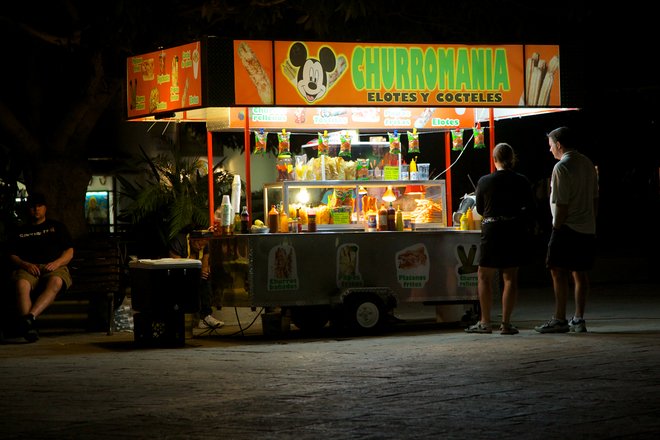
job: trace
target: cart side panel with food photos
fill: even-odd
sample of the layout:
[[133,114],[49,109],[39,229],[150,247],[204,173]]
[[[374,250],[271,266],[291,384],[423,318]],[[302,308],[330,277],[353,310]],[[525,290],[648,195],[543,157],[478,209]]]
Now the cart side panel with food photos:
[[[499,117],[518,117],[530,112],[561,111],[559,47],[542,45],[418,45],[244,40],[223,43],[211,38],[183,47],[181,53],[166,53],[172,60],[169,89],[157,95],[168,99],[151,104],[133,117],[205,121],[208,130],[208,164],[213,164],[212,133],[227,130],[244,132],[246,173],[245,203],[253,221],[249,233],[216,234],[211,242],[215,289],[224,306],[264,307],[288,315],[298,327],[318,328],[333,318],[362,331],[381,327],[397,306],[405,303],[478,305],[476,270],[479,244],[479,217],[468,202],[452,211],[451,168],[466,148],[494,149],[494,121]],[[264,219],[252,216],[250,158],[267,154],[268,137],[278,145],[273,182],[264,185]],[[423,149],[445,149],[446,168],[430,173]],[[128,60],[129,73],[151,76],[139,61],[160,59],[160,52]],[[129,103],[145,103],[147,87],[134,87],[138,80],[129,81]],[[191,101],[189,79],[185,102],[177,86],[187,77],[200,82],[198,92]],[[209,175],[209,215],[212,222],[221,222],[214,215],[217,198]],[[167,62],[159,79],[158,86],[167,85]],[[217,231],[236,231],[231,225],[218,225]],[[442,141],[424,142],[440,134]],[[460,152],[452,163],[451,153]]]

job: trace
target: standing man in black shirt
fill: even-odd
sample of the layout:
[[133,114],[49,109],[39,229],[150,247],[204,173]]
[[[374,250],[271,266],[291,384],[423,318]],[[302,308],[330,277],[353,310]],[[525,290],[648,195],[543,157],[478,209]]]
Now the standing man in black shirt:
[[73,283],[67,265],[73,257],[74,252],[72,238],[64,223],[46,218],[47,207],[44,195],[36,193],[27,198],[30,217],[30,222],[20,226],[10,241],[9,246],[10,261],[16,266],[11,278],[15,283],[18,311],[22,318],[21,323],[24,338],[29,342],[36,342],[39,337],[34,321],[47,307],[51,305],[60,291],[65,290]]

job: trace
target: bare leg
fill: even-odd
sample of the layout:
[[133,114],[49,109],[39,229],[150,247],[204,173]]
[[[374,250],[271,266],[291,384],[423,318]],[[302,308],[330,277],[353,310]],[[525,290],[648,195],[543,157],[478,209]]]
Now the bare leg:
[[31,296],[30,295],[31,289],[31,285],[27,280],[23,279],[19,279],[16,283],[16,292],[18,312],[21,317],[29,313],[32,306]]
[[568,290],[568,270],[557,268],[552,268],[550,269],[552,277],[555,299],[555,307],[554,318],[560,320],[566,320],[566,306]]
[[583,318],[585,309],[586,302],[586,298],[589,291],[590,284],[588,274],[586,271],[574,271],[572,273],[575,286],[574,285],[575,307],[575,312],[574,316],[579,318]]
[[504,284],[502,298],[502,323],[510,323],[511,315],[516,303],[518,292],[518,270],[517,266],[512,268],[508,268],[502,269]]
[[491,315],[491,311],[493,291],[492,287],[495,274],[497,269],[493,268],[479,266],[478,271],[478,289],[481,312],[481,316],[480,323],[489,325],[491,321],[490,317]]
[[47,283],[43,291],[36,299],[29,311],[35,318],[41,314],[45,309],[53,303],[63,284],[63,280],[57,276],[52,276],[47,279]]

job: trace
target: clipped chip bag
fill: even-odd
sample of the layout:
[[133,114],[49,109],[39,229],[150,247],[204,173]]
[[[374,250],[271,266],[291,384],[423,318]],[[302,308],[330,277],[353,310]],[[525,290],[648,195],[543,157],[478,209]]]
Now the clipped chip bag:
[[480,124],[476,124],[478,125],[474,128],[474,148],[477,149],[482,149],[486,147],[485,145],[484,136],[484,129],[481,128]]
[[254,154],[265,154],[267,150],[267,132],[264,132],[263,128],[255,132],[255,145]]
[[290,150],[290,133],[285,131],[287,130],[282,128],[282,132],[278,134],[278,156],[291,155]]
[[419,144],[419,135],[416,128],[415,129],[414,127],[412,132],[408,131],[407,133],[408,139],[408,153],[420,153]]
[[451,131],[452,137],[452,150],[454,151],[458,151],[463,150],[464,146],[463,139],[463,134],[464,130],[462,129],[456,129]]
[[325,131],[322,133],[318,132],[318,156],[324,155],[328,155],[329,151],[329,138],[327,130],[323,130]]
[[347,159],[351,159],[352,155],[351,148],[351,138],[350,133],[346,132],[342,132],[340,135],[340,150],[338,156]]
[[389,149],[390,154],[394,154],[397,155],[401,153],[400,138],[400,134],[399,136],[398,130],[394,130],[394,132],[392,133],[388,133],[390,150]]

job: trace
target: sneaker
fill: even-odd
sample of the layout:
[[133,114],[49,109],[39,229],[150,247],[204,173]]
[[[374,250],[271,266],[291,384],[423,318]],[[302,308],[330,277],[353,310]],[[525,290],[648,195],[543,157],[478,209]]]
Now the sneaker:
[[199,321],[198,328],[203,329],[216,329],[221,327],[224,326],[224,322],[221,321],[217,319],[212,315],[207,315],[207,316],[203,318]]
[[471,333],[488,334],[492,333],[492,329],[491,325],[487,325],[483,324],[480,321],[475,324],[465,329],[466,334],[467,333]]
[[583,332],[587,332],[586,323],[584,319],[580,318],[573,317],[568,323],[569,329],[572,332],[580,333]]
[[565,333],[569,331],[569,326],[567,320],[559,320],[554,318],[539,326],[535,326],[535,330],[540,333]]
[[519,330],[514,326],[509,323],[502,323],[500,327],[500,334],[505,335],[514,335],[519,333]]
[[39,335],[35,325],[35,317],[31,314],[29,314],[24,317],[24,339],[28,342],[33,343],[39,340]]

